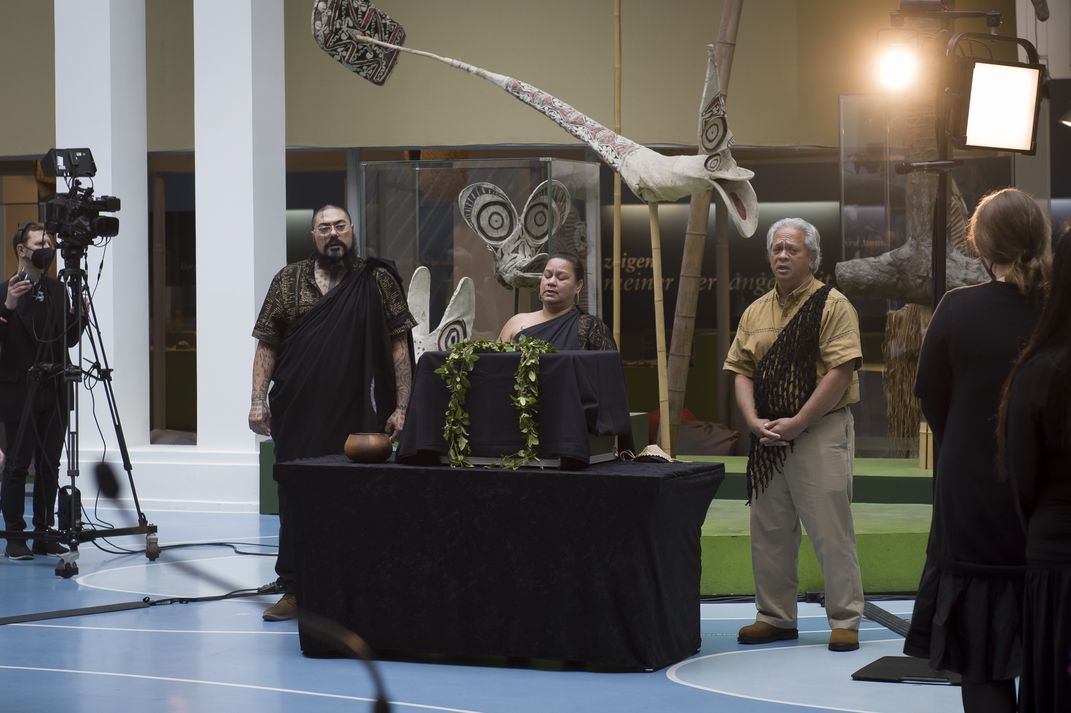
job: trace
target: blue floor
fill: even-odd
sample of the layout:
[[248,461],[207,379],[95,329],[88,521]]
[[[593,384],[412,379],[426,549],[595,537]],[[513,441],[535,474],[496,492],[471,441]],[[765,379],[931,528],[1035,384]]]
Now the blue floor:
[[[265,623],[259,614],[275,597],[263,596],[206,603],[174,604],[0,627],[0,713],[90,713],[145,710],[179,713],[210,711],[302,712],[371,711],[372,687],[367,673],[354,660],[304,659],[299,650],[295,622]],[[442,711],[490,713],[671,711],[680,713],[833,711],[941,713],[960,708],[959,688],[852,681],[849,674],[881,656],[901,654],[902,639],[878,624],[864,621],[861,649],[850,653],[830,653],[825,647],[829,629],[819,605],[801,604],[799,641],[747,648],[736,644],[736,629],[753,620],[753,604],[702,604],[702,649],[694,657],[654,673],[601,673],[418,662],[385,661],[380,664],[394,712]],[[54,575],[55,558],[38,556],[32,561],[0,560],[0,616],[173,597],[221,594],[224,590],[191,573],[196,569],[240,588],[254,588],[274,580],[273,557],[235,554],[231,549],[206,545],[167,549],[168,545],[202,542],[241,542],[243,551],[268,551],[277,541],[276,517],[228,513],[150,512],[165,550],[156,563],[139,554],[108,554],[87,543],[80,548],[79,575],[67,580]],[[111,544],[132,549],[144,547],[141,536],[114,539]],[[116,526],[131,525],[129,513],[101,511]],[[885,609],[907,617],[911,601],[883,603]]]

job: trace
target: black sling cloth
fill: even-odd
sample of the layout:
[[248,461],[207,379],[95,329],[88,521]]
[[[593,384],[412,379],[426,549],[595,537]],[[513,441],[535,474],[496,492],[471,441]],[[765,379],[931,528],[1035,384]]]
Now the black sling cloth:
[[346,438],[351,432],[382,432],[387,419],[394,409],[396,397],[390,334],[372,268],[383,264],[368,260],[362,268],[352,273],[328,293],[306,314],[294,322],[280,342],[269,400],[271,411],[271,430],[277,462],[342,452]]
[[518,336],[523,335],[528,337],[541,339],[550,343],[558,350],[576,350],[581,349],[578,336],[578,325],[580,314],[578,309],[574,308],[565,314],[545,322],[531,326],[520,331]]
[[[757,365],[753,377],[756,415],[768,420],[795,416],[810,397],[817,385],[816,365],[819,355],[819,334],[825,302],[832,286],[826,284],[812,295],[780,333],[774,343]],[[749,505],[755,496],[766,489],[775,471],[782,472],[787,450],[782,446],[770,447],[761,445],[757,436],[752,432],[746,473]]]

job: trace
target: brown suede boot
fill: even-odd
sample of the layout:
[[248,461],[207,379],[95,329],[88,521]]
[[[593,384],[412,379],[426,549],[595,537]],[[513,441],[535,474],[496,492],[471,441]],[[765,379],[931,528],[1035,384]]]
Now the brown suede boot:
[[285,621],[295,618],[297,614],[297,599],[295,594],[287,593],[274,605],[263,612],[263,619],[266,621]]
[[858,631],[853,629],[839,628],[833,628],[831,632],[828,645],[828,649],[832,651],[844,652],[857,650],[859,646]]
[[764,644],[777,641],[798,639],[798,628],[779,628],[760,620],[754,623],[743,627],[738,631],[738,644]]

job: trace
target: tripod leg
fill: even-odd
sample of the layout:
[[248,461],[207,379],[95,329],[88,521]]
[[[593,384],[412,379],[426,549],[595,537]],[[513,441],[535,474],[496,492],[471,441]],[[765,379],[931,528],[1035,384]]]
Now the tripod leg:
[[145,526],[148,521],[141,509],[132,473],[132,464],[115,400],[111,372],[103,346],[95,309],[87,286],[84,290],[84,299],[90,317],[86,334],[94,357],[94,364],[104,388],[110,416],[125,470],[140,525]]

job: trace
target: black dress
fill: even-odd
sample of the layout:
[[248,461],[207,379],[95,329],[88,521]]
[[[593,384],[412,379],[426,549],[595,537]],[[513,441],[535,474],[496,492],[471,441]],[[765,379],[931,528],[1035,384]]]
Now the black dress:
[[1068,443],[1067,427],[1069,391],[1068,356],[1055,349],[1038,353],[1020,367],[1010,390],[1007,417],[1006,464],[1017,494],[1020,509],[1027,525],[1025,602],[1023,624],[1023,661],[1019,699],[1021,712],[1071,711],[1071,513],[1071,450]]
[[514,337],[514,341],[521,336],[541,339],[548,342],[558,350],[617,350],[611,331],[600,319],[575,307],[562,315],[519,331]]
[[914,390],[934,435],[936,457],[933,512],[925,565],[904,650],[909,655],[928,658],[932,667],[958,672],[970,683],[1012,679],[1019,674],[1021,663],[1021,602],[1025,563],[1025,538],[1009,482],[999,480],[996,471],[996,415],[1004,381],[1036,323],[1041,306],[1010,284],[995,281],[949,291],[942,299],[931,320],[922,345]]

